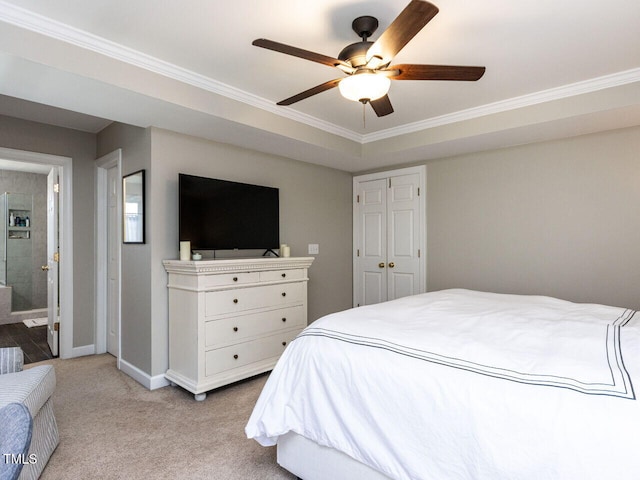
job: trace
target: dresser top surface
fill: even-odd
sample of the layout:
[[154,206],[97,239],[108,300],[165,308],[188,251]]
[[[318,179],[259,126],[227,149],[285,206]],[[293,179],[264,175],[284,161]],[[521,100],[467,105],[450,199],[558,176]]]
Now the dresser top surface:
[[164,260],[163,264],[167,273],[174,273],[195,275],[219,273],[274,270],[301,268],[309,268],[315,259],[314,257],[259,257],[257,258],[243,258],[189,261],[173,260]]

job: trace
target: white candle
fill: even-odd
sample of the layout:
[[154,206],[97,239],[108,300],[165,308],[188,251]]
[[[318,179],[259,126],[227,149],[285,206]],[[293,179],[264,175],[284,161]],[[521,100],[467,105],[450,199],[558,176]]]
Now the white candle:
[[180,244],[180,260],[182,261],[186,261],[190,260],[191,256],[191,254],[190,241],[181,241]]
[[281,255],[282,253],[282,257],[290,257],[290,247],[286,245],[285,245],[282,250]]

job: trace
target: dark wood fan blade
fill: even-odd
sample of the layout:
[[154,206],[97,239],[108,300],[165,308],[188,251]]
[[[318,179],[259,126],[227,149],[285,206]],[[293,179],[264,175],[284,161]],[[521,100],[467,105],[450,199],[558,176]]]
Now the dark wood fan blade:
[[477,66],[458,66],[436,65],[398,64],[389,67],[382,72],[388,71],[391,72],[397,71],[399,73],[388,75],[391,80],[437,80],[460,81],[477,81],[485,74],[485,67]]
[[338,59],[288,45],[266,39],[260,39],[253,40],[252,45],[297,57],[326,65],[340,68],[348,73],[352,73],[353,69],[350,65]]
[[412,0],[378,39],[369,49],[367,53],[367,62],[374,57],[380,57],[380,65],[388,65],[393,58],[439,11],[436,6],[426,1],[420,0]]
[[334,79],[312,88],[291,97],[281,101],[277,103],[277,105],[284,106],[290,105],[297,102],[312,96],[330,89],[336,87],[342,78]]
[[389,99],[388,94],[380,98],[369,102],[377,116],[380,117],[385,116],[394,112],[394,110]]

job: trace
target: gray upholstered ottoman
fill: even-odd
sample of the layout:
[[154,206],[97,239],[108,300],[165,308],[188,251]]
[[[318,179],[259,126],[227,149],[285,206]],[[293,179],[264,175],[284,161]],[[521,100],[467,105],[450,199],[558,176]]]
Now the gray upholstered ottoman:
[[56,381],[54,368],[50,365],[38,366],[20,371],[22,364],[22,352],[17,353],[12,349],[0,349],[0,362],[3,371],[7,371],[6,356],[17,357],[13,370],[9,364],[8,371],[17,370],[12,373],[0,373],[0,407],[15,402],[23,403],[27,407],[33,418],[33,432],[28,458],[38,459],[34,463],[25,464],[19,479],[30,480],[37,479],[46,465],[51,455],[57,446],[59,441],[57,425],[54,416],[51,397],[55,389]]

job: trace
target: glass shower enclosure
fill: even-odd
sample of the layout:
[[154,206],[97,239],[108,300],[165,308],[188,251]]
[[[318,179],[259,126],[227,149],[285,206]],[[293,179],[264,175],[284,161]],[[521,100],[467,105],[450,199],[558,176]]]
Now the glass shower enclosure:
[[11,295],[12,311],[22,311],[32,309],[32,274],[33,268],[31,224],[33,205],[33,195],[17,193],[3,193],[0,197],[0,218],[2,218],[0,230],[0,284],[12,287]]

